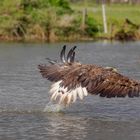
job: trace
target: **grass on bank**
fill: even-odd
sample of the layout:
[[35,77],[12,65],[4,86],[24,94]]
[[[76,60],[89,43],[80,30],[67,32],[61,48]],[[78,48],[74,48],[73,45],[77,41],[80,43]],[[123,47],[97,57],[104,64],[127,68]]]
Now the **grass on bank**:
[[[140,13],[140,9],[139,7],[140,5],[120,4],[107,4],[105,5],[106,9],[107,24],[108,30],[108,34],[104,34],[103,31],[103,27],[102,10],[102,5],[98,5],[93,3],[94,4],[89,3],[86,5],[79,3],[81,4],[75,4],[71,6],[74,10],[82,11],[86,6],[88,13],[89,18],[90,17],[93,17],[99,25],[101,25],[97,36],[105,37],[109,37],[109,38],[113,37],[113,38],[119,33],[121,33],[122,39],[126,40],[125,39],[125,35],[126,37],[126,39],[130,39],[129,37],[132,36],[131,40],[132,39],[135,40],[140,39],[140,29],[139,31],[140,25],[140,19],[139,17]],[[126,19],[129,19],[133,24],[137,26],[137,28],[131,24],[126,24]],[[128,38],[127,37],[128,35]]]
[[[85,7],[85,5],[81,3],[69,3],[65,0],[10,0],[12,1],[6,0],[0,0],[0,39],[9,40],[20,39],[29,41],[32,40],[55,41],[66,40],[78,40],[100,38],[115,38],[121,39],[125,38],[140,39],[140,35],[139,30],[140,20],[139,16],[140,14],[140,10],[139,5],[117,4],[110,5],[106,5],[106,11],[108,30],[108,34],[104,34],[103,31],[102,13],[102,9],[101,5],[94,4],[88,3],[86,7],[87,7],[87,13],[86,26],[84,30],[82,28],[82,11]],[[133,24],[128,24],[125,20],[126,18],[130,20]]]

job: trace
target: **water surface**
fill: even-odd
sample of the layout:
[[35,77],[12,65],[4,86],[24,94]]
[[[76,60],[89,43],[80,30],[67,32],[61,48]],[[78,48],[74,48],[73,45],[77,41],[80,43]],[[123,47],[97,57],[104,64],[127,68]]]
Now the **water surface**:
[[[140,140],[140,98],[135,98],[131,99],[127,98],[122,99],[120,98],[108,99],[95,96],[88,96],[82,101],[78,101],[68,108],[64,109],[60,112],[44,112],[45,105],[54,111],[55,111],[56,106],[50,105],[48,92],[49,90],[50,82],[42,78],[37,69],[37,65],[41,63],[47,63],[46,57],[55,59],[59,59],[59,52],[64,44],[65,43],[49,44],[33,44],[11,43],[1,43],[0,46],[0,139],[10,140],[21,139],[26,140],[30,139],[45,140],[43,139],[60,140],[64,139],[67,140],[83,139],[94,140],[116,140],[120,139],[127,140]],[[70,49],[74,45],[78,46],[76,54],[76,59],[83,63],[96,64],[102,66],[107,66],[116,67],[118,71],[127,76],[140,80],[140,42],[130,42],[126,43],[112,42],[114,43],[106,42],[84,42],[82,43],[67,43]]]

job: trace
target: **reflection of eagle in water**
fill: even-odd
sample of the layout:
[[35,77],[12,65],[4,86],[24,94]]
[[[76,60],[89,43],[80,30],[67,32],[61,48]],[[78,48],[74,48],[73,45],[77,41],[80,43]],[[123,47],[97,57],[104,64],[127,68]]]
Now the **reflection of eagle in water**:
[[75,102],[78,97],[82,99],[89,94],[88,93],[95,95],[100,95],[101,97],[105,97],[109,98],[114,97],[124,97],[128,95],[128,97],[139,97],[140,93],[140,83],[134,80],[128,78],[120,74],[115,70],[117,69],[107,67],[105,68],[99,66],[87,64],[83,64],[74,61],[75,55],[75,48],[77,47],[73,47],[68,53],[66,58],[65,55],[66,46],[64,46],[62,50],[60,55],[61,61],[61,63],[58,63],[52,60],[48,59],[49,63],[50,61],[50,66],[43,65],[39,65],[40,72],[44,78],[46,78],[51,81],[54,82],[51,87],[50,91],[52,100],[59,100],[59,103],[65,104],[66,105]]

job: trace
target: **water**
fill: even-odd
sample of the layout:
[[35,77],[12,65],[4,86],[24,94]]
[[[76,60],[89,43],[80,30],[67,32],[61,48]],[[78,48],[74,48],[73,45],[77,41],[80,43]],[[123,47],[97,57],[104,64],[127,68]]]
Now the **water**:
[[[59,52],[64,44],[65,43],[51,44],[36,44],[6,43],[1,43],[0,46],[0,140],[13,140],[17,139],[26,140],[30,139],[39,140],[49,139],[50,140],[63,140],[61,139],[70,140],[82,139],[95,140],[116,140],[120,139],[125,140],[140,140],[140,98],[135,98],[131,99],[127,98],[121,99],[111,99],[101,98],[97,96],[89,96],[84,99],[84,101],[78,101],[69,107],[64,109],[57,105],[49,102],[49,92],[50,82],[42,78],[37,69],[37,65],[41,63],[47,63],[46,57],[57,59],[59,58]],[[77,54],[76,59],[83,63],[96,64],[103,66],[108,66],[115,67],[123,74],[136,79],[140,81],[140,42],[133,42],[123,43],[115,42],[111,43],[107,42],[92,42],[88,43],[85,42],[81,43],[68,43],[70,49],[74,44],[78,46],[76,54]]]

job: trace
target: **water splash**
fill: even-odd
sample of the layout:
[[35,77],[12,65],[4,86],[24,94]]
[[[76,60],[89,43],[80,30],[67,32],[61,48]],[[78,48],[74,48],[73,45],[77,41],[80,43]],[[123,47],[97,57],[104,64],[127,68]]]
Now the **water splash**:
[[60,112],[64,111],[65,107],[64,105],[60,104],[55,104],[50,101],[51,102],[47,103],[43,111],[44,112]]

